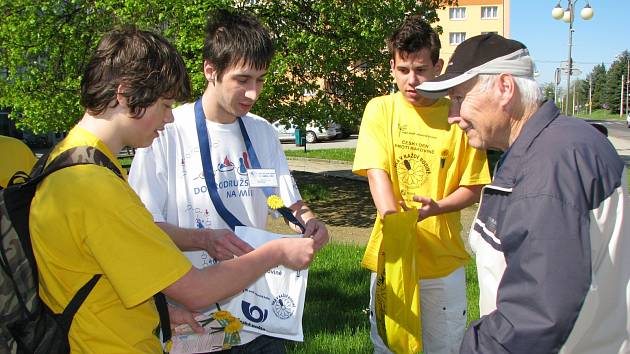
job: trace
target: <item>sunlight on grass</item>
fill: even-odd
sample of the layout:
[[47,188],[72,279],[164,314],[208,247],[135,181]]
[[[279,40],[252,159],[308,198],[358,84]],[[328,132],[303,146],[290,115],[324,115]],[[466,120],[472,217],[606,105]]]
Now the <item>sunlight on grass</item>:
[[322,185],[314,184],[302,184],[298,187],[303,200],[307,203],[310,203],[314,201],[324,201],[330,199],[331,194],[327,187]]
[[476,267],[475,261],[473,258],[466,266],[465,270],[466,274],[467,296],[467,326],[473,321],[479,318],[479,292],[477,272]]
[[355,148],[338,148],[336,149],[307,150],[305,153],[303,150],[286,150],[284,154],[288,157],[292,157],[313,158],[331,160],[350,161],[354,161]]
[[318,253],[309,270],[309,277],[303,321],[305,342],[301,343],[290,343],[287,347],[289,353],[368,353],[372,351],[372,347],[369,337],[369,319],[366,311],[369,301],[369,272],[359,266],[365,247],[353,245],[329,244]]

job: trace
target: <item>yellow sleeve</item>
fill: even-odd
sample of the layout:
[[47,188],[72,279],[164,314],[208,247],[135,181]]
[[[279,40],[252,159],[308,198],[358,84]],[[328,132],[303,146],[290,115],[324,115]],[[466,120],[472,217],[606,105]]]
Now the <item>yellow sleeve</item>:
[[106,191],[100,191],[97,199],[102,207],[87,210],[99,210],[91,216],[84,241],[87,247],[118,295],[125,307],[132,307],[138,305],[176,281],[189,271],[192,266],[190,262],[163,231],[155,225],[149,212],[145,209],[140,200],[126,183],[120,180],[118,185],[124,188],[114,186]]
[[461,153],[463,158],[459,159],[459,170],[462,172],[459,184],[461,186],[487,184],[491,181],[490,176],[486,151],[484,150],[479,150],[472,147],[468,144],[468,140],[465,134],[463,134],[463,144],[461,144]]
[[358,138],[353,167],[353,173],[364,176],[367,176],[367,170],[373,168],[385,170],[389,174],[390,164],[391,136],[391,115],[383,101],[386,96],[372,99],[366,106],[363,116]]

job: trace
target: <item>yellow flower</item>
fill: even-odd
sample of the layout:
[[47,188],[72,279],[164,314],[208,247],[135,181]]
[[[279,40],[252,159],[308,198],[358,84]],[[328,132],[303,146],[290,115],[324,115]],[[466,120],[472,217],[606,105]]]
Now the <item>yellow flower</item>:
[[227,333],[234,333],[240,331],[242,328],[243,327],[241,322],[237,319],[234,319],[236,320],[230,322],[225,328],[224,331]]
[[228,320],[233,317],[229,311],[216,311],[212,316],[217,320]]
[[267,202],[268,207],[275,210],[280,208],[284,206],[284,204],[282,200],[279,196],[275,195],[272,195],[268,197]]

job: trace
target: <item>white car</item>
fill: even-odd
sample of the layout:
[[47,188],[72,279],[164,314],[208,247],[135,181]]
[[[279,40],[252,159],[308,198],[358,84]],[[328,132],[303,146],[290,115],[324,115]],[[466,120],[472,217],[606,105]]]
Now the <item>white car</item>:
[[[306,131],[304,136],[307,143],[313,143],[319,140],[328,140],[333,139],[342,135],[341,125],[333,122],[329,123],[326,127],[318,127],[312,122],[306,126]],[[273,128],[276,130],[278,137],[280,141],[295,141],[295,133],[296,125],[292,124],[287,125],[279,122],[279,120],[272,123]]]
[[627,127],[630,128],[630,113],[628,113],[627,116]]

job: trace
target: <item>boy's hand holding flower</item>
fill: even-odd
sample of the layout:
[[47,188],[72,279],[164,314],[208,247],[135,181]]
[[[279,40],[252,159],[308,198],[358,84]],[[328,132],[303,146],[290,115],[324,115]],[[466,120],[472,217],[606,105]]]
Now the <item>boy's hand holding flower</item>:
[[[276,195],[270,195],[267,200],[268,207],[273,210],[278,211],[286,220],[300,228],[301,231],[304,237],[308,237],[314,240],[314,247],[317,251],[329,241],[329,236],[328,231],[324,223],[317,219],[310,209],[301,201],[298,201],[289,208],[284,206],[284,203],[280,197]],[[302,220],[304,220],[304,225],[299,221],[298,217]]]
[[272,195],[267,198],[267,204],[269,208],[276,211],[282,215],[285,220],[299,227],[302,233],[305,233],[306,229],[304,225],[293,215],[293,211],[285,206],[284,207],[284,203],[280,197],[276,195]]

